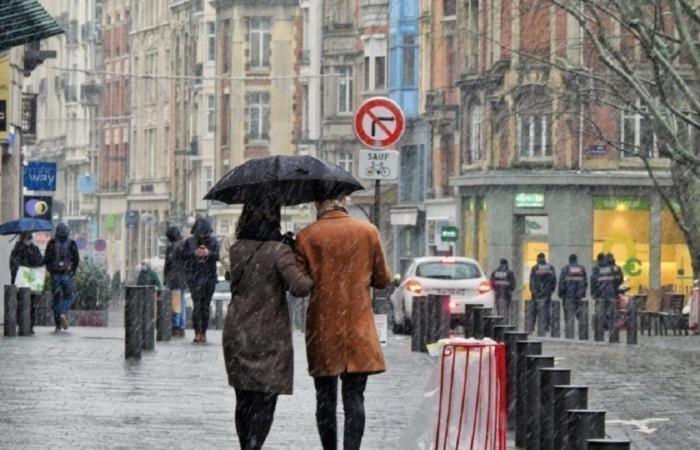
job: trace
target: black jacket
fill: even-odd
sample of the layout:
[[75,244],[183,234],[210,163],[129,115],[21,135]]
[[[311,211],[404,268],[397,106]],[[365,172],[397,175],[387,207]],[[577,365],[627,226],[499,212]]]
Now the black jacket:
[[172,242],[167,245],[165,257],[164,271],[163,275],[164,279],[164,285],[172,290],[185,288],[187,283],[186,268],[186,262],[183,255],[184,251],[185,241],[179,240],[181,241]]
[[568,264],[562,269],[559,280],[558,294],[561,299],[583,299],[586,295],[588,284],[588,279],[586,271],[584,267],[578,264]]
[[622,271],[619,266],[612,264],[604,263],[594,267],[591,276],[591,295],[597,299],[606,299],[604,300],[616,299],[618,295],[618,290],[623,281],[623,276]]
[[32,243],[28,245],[21,241],[18,241],[12,249],[10,256],[11,284],[15,284],[16,276],[20,266],[29,267],[39,267],[43,265],[43,257],[40,250],[36,245]]
[[[44,262],[49,273],[54,274],[68,273],[74,275],[79,265],[80,258],[77,246],[75,242],[69,238],[69,232],[68,227],[62,223],[57,225],[55,233],[55,237],[48,242],[44,257]],[[70,261],[70,266],[67,268],[61,268],[57,257],[59,256],[57,251],[63,243],[67,243],[68,249],[68,258]]]
[[[185,263],[188,289],[194,289],[208,287],[214,288],[218,280],[216,263],[219,258],[219,245],[217,240],[211,234],[211,227],[208,222],[202,219],[198,219],[192,229],[193,235],[185,241],[183,251],[183,256]],[[207,257],[202,258],[195,256],[195,250],[202,245],[206,247],[210,252]]]
[[549,297],[555,291],[557,284],[557,279],[555,269],[552,265],[548,263],[538,264],[532,267],[530,277],[530,289],[533,295],[533,299]]
[[508,300],[512,300],[512,293],[515,289],[516,283],[514,272],[506,266],[499,265],[497,269],[492,272],[490,279],[493,288],[495,292],[496,298],[504,298]]

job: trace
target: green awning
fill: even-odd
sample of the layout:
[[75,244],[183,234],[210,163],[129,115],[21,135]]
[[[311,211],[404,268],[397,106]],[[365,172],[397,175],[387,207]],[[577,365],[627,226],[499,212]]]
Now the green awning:
[[14,47],[60,34],[64,32],[60,25],[52,18],[37,0],[0,0],[0,51],[4,51]]

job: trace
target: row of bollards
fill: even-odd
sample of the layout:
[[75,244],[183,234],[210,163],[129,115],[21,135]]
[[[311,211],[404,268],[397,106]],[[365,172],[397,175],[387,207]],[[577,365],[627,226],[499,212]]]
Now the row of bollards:
[[32,325],[31,321],[32,303],[32,294],[30,289],[26,287],[18,288],[14,285],[4,285],[4,336],[8,337],[23,336],[30,336]]
[[154,351],[156,341],[169,341],[172,336],[170,321],[172,312],[171,305],[171,292],[166,289],[157,292],[153,286],[127,286],[125,290],[125,359],[140,359],[143,351]]
[[427,352],[427,346],[441,339],[449,337],[451,316],[450,313],[450,296],[430,295],[428,296],[415,297],[413,300],[411,340],[411,350],[418,352]]

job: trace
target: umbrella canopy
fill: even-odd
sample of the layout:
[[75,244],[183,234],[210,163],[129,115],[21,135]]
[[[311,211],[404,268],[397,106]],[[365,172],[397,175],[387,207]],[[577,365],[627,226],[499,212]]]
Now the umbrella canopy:
[[272,197],[284,205],[292,205],[338,197],[343,194],[347,194],[364,189],[361,183],[348,172],[336,165],[310,156],[293,156],[280,155],[251,160],[232,169],[220,180],[216,183],[204,198],[206,200],[215,200],[230,204],[244,203]]
[[0,235],[8,235],[19,234],[25,232],[52,231],[53,227],[51,223],[45,220],[26,218],[23,218],[7,222],[0,225]]

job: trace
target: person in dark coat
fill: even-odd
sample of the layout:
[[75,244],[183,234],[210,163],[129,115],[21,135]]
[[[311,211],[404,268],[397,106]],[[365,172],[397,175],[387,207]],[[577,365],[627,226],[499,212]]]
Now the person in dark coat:
[[593,299],[597,299],[597,279],[593,277],[597,267],[598,268],[605,266],[605,253],[599,253],[596,258],[596,262],[593,267],[590,279],[590,292]]
[[297,296],[308,296],[312,286],[311,278],[298,267],[293,248],[280,232],[280,206],[270,201],[252,204],[245,204],[236,229],[236,240],[229,250],[231,264],[230,271],[232,299],[228,308],[223,331],[222,342],[229,384],[236,390],[236,427],[241,449],[250,450],[261,449],[271,427],[278,395],[292,395],[294,365],[291,324],[286,297],[287,290]]
[[20,266],[34,268],[41,267],[43,264],[43,257],[40,250],[33,242],[32,233],[21,233],[11,252],[10,257],[11,284],[15,284],[17,274]]
[[193,321],[195,332],[194,342],[201,343],[206,343],[206,333],[209,321],[211,300],[218,280],[216,263],[219,258],[219,247],[218,242],[212,235],[212,227],[206,219],[198,218],[192,228],[192,236],[185,241],[183,252],[187,274],[187,285],[193,301]]
[[512,305],[512,294],[515,289],[516,285],[515,275],[513,271],[509,269],[508,261],[505,259],[501,259],[497,268],[492,273],[490,279],[493,288],[495,292],[496,302],[496,308],[497,314],[506,318],[507,323],[512,323],[511,307]]
[[569,258],[569,264],[562,269],[559,279],[558,294],[563,303],[565,323],[565,336],[568,338],[573,338],[574,332],[575,320],[581,321],[581,300],[585,297],[588,286],[588,279],[586,271],[582,265],[578,264],[577,255],[571,254]]
[[603,261],[594,268],[591,275],[591,292],[596,301],[596,312],[602,319],[603,330],[612,330],[615,310],[617,306],[618,290],[623,281],[622,270],[616,265],[613,255],[609,254],[604,257]]
[[143,260],[141,264],[136,284],[139,286],[152,286],[158,289],[162,289],[162,286],[159,278],[155,271],[151,267],[150,260]]
[[166,231],[166,235],[168,242],[166,249],[164,269],[164,285],[171,290],[173,310],[172,320],[173,336],[185,337],[186,317],[185,290],[187,281],[185,262],[183,253],[184,249],[184,241],[180,229],[173,226]]
[[57,332],[68,329],[68,322],[67,315],[72,305],[74,298],[74,276],[78,268],[80,259],[76,242],[69,238],[69,230],[66,224],[61,223],[56,226],[54,238],[49,241],[45,251],[44,260],[47,270],[51,276],[52,285],[54,318]]
[[532,330],[537,323],[538,330],[538,334],[542,335],[550,330],[551,322],[551,297],[557,286],[557,281],[555,268],[547,262],[544,254],[540,253],[537,257],[537,264],[532,267],[530,277],[530,287],[532,298],[530,309]]

